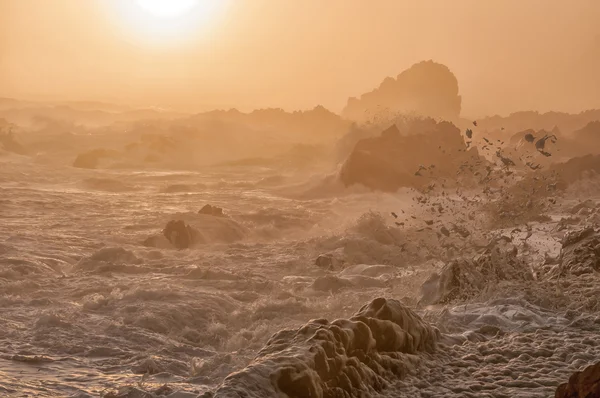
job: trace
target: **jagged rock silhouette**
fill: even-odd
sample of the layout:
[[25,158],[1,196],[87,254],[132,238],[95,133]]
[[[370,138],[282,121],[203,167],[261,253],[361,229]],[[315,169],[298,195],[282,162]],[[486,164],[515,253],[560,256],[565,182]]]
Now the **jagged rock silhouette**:
[[452,121],[458,119],[461,109],[461,100],[457,79],[447,66],[429,60],[415,64],[401,73],[396,78],[388,77],[382,81],[379,87],[370,92],[362,94],[359,98],[349,98],[347,104],[342,113],[344,117],[354,120],[364,120],[371,114],[383,109],[395,112],[408,113],[439,118]]
[[401,134],[395,124],[383,131],[379,137],[367,138],[359,141],[342,166],[340,173],[340,180],[347,186],[355,184],[361,184],[374,190],[393,192],[402,187],[411,187],[418,188],[426,186],[435,179],[455,177],[461,166],[465,162],[475,165],[483,165],[484,161],[480,156],[476,148],[466,149],[464,141],[459,129],[449,122],[437,123],[430,119],[416,122],[407,128],[406,134]]

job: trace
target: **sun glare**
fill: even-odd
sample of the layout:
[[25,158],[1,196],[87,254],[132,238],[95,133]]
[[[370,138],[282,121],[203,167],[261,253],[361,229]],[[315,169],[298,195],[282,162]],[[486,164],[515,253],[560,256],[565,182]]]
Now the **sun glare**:
[[178,17],[190,11],[199,5],[199,0],[136,0],[136,3],[145,11],[155,16],[162,18],[171,18]]
[[171,46],[197,40],[202,37],[214,24],[225,7],[227,0],[116,0],[114,3],[123,19],[125,33],[136,41],[151,45]]

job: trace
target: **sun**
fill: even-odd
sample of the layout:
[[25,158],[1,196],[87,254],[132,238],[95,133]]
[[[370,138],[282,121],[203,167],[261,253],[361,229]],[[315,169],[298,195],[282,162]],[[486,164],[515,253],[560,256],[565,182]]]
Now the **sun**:
[[131,40],[136,44],[165,47],[185,45],[209,38],[214,30],[225,10],[230,0],[112,0],[113,8],[121,18],[123,31],[127,40]]
[[162,18],[175,18],[184,15],[199,6],[200,0],[136,0],[136,4],[144,11],[157,17]]

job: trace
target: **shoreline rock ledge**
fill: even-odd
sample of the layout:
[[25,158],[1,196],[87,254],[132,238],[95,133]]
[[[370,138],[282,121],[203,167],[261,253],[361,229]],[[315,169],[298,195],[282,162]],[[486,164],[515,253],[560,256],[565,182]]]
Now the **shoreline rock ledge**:
[[340,319],[330,322],[324,319],[311,320],[298,329],[283,330],[274,334],[252,362],[245,368],[228,376],[211,396],[217,398],[284,396],[292,398],[311,397],[367,397],[376,395],[385,389],[390,381],[401,379],[414,370],[416,354],[434,351],[441,336],[440,331],[426,322],[417,314],[395,299],[377,298],[364,306],[349,319]]

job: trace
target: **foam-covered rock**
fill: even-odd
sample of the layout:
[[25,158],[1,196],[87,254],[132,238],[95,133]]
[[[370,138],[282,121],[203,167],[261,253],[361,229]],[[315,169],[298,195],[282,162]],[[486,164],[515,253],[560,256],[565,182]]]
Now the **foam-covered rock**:
[[474,260],[464,259],[454,260],[445,265],[439,273],[434,273],[425,281],[421,287],[421,303],[428,304],[446,303],[457,299],[463,296],[473,294],[481,290],[485,285],[485,278],[477,269],[477,265]]
[[375,278],[389,275],[393,275],[396,271],[396,267],[389,265],[377,265],[361,264],[357,264],[343,270],[339,275],[344,276],[350,276],[355,275],[371,277]]
[[577,371],[570,377],[568,382],[559,385],[555,393],[555,398],[589,398],[600,397],[600,361],[595,364],[588,366],[582,371]]
[[384,390],[390,381],[400,379],[414,368],[408,355],[424,351],[433,351],[440,336],[439,331],[424,321],[415,313],[394,299],[377,298],[363,307],[351,319],[339,319],[332,322],[323,319],[313,320],[296,330],[284,330],[273,335],[254,361],[241,371],[229,375],[217,389],[214,398],[255,397],[268,397],[283,396],[292,398],[316,397],[367,397],[376,395]]
[[467,299],[477,294],[492,284],[508,280],[531,280],[533,276],[524,262],[517,257],[517,250],[515,246],[509,245],[504,246],[494,245],[486,250],[483,254],[473,259],[462,259],[452,260],[443,267],[439,273],[434,273],[421,287],[421,304],[430,304],[447,303],[461,299]]
[[207,215],[198,215],[191,219],[190,220],[190,224],[197,233],[195,238],[198,243],[233,243],[244,239],[249,232],[246,228],[235,221],[227,217],[218,217]]
[[235,221],[227,217],[216,217],[211,215],[187,213],[175,214],[175,219],[168,221],[161,234],[149,236],[142,244],[147,247],[166,248],[174,247],[180,249],[188,248],[196,245],[216,243],[231,243],[239,241],[245,238],[248,234],[248,230]]
[[593,227],[588,227],[581,230],[571,232],[565,235],[563,239],[561,252],[559,260],[560,264],[560,274],[563,275],[569,274],[576,275],[588,274],[600,271],[600,233],[596,232]]

